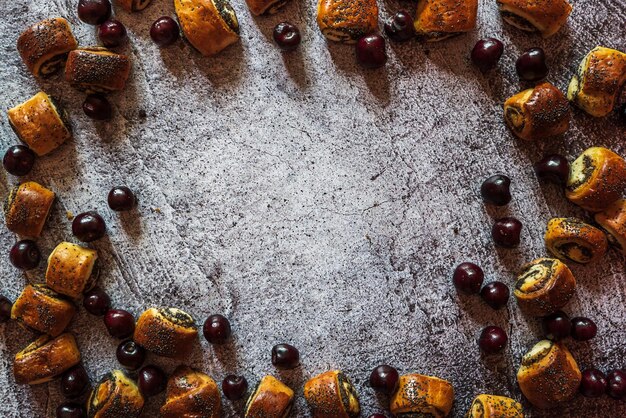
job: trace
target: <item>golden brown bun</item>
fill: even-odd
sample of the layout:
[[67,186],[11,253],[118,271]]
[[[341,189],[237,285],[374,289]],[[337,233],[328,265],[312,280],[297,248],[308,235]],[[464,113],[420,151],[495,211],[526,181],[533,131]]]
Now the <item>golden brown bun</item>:
[[603,210],[622,197],[626,184],[626,162],[623,158],[607,148],[597,147],[591,147],[583,152],[572,164],[566,190],[566,197],[573,203],[591,212],[597,212]]
[[285,5],[289,0],[246,0],[248,7],[252,14],[256,15],[269,14],[273,14],[277,13],[279,9]]
[[475,29],[478,5],[478,0],[420,0],[418,2],[414,26],[416,35],[423,38],[428,41],[438,41]]
[[49,153],[71,138],[71,128],[67,120],[67,116],[64,110],[49,96],[43,92],[39,92],[27,101],[8,110],[7,115],[12,128],[20,140],[27,144],[37,155],[41,156]]
[[58,293],[68,296],[75,299],[81,296],[82,293],[90,289],[94,284],[91,278],[92,271],[97,258],[97,251],[67,242],[62,242],[53,250],[48,259],[48,266],[46,272],[46,282],[47,286]]
[[447,417],[451,411],[454,400],[454,390],[451,384],[447,381],[436,377],[417,374],[409,374],[400,376],[398,388],[390,400],[390,412],[396,416],[423,416],[438,418]]
[[36,284],[26,286],[13,305],[11,312],[11,317],[27,328],[47,334],[54,337],[62,333],[68,325],[76,312],[76,307],[69,301],[65,299],[60,295],[41,284]]
[[576,218],[553,218],[548,223],[545,239],[546,246],[549,251],[557,257],[563,260],[568,260],[583,264],[594,262],[603,257],[607,250],[608,244],[605,234],[599,229],[587,224]]
[[374,32],[378,30],[378,7],[375,0],[318,0],[317,13],[317,23],[323,35],[329,40],[344,43],[354,43],[363,36]]
[[543,340],[536,344],[522,359],[522,363],[517,374],[518,383],[523,394],[533,406],[542,409],[555,408],[572,399],[576,395],[581,379],[581,373],[574,359],[568,349],[561,343],[557,343],[547,340]]
[[304,396],[311,410],[313,418],[353,418],[358,416],[360,412],[360,405],[356,391],[348,378],[340,370],[333,370],[321,374],[307,381],[304,388]]
[[211,56],[218,53],[228,46],[239,40],[239,26],[236,14],[227,0],[174,0],[175,10],[182,30],[188,42],[204,56]]
[[543,37],[546,38],[558,32],[565,23],[572,10],[572,5],[566,0],[498,0],[499,7],[505,21],[520,29],[533,32],[536,31],[540,32]]
[[151,2],[151,0],[117,0],[117,2],[122,8],[128,12],[140,11],[146,8]]
[[205,374],[185,366],[179,366],[169,378],[167,386],[166,403],[160,408],[160,414],[161,418],[219,418],[221,414],[221,403],[219,390],[215,382],[212,378]]
[[120,370],[114,370],[103,377],[93,389],[89,397],[87,404],[89,418],[134,418],[140,416],[144,403],[144,399],[137,386],[134,381],[129,378]]
[[65,80],[76,89],[89,93],[105,93],[116,91],[123,90],[129,75],[131,67],[130,60],[126,55],[118,54],[101,47],[87,47],[74,50],[69,53],[65,71]]
[[525,90],[507,99],[504,105],[504,115],[505,121],[513,133],[518,137],[525,140],[538,140],[560,135],[568,131],[570,117],[569,104],[563,93],[550,83],[544,82],[531,89]]
[[47,219],[50,209],[55,198],[54,193],[35,182],[26,182],[16,187],[10,192],[4,207],[6,225],[9,230],[20,235],[32,237],[39,237]]
[[293,403],[294,392],[288,387],[272,376],[269,375],[264,377],[249,397],[246,406],[245,418],[286,418],[291,410]]
[[570,269],[560,260],[552,258],[539,258],[524,266],[521,273],[518,277],[515,287],[514,294],[520,307],[525,313],[535,316],[544,316],[554,312],[565,306],[574,294],[576,290],[576,281]]
[[568,90],[568,99],[590,115],[597,117],[602,117],[612,112],[622,86],[626,80],[626,54],[617,50],[598,46],[588,53],[581,63],[576,74],[572,78]]
[[507,397],[487,394],[481,394],[474,399],[466,415],[466,418],[524,418],[523,410],[521,404],[513,399]]
[[39,22],[26,29],[19,37],[17,41],[17,49],[21,57],[28,69],[34,76],[47,77],[57,72],[63,65],[66,59],[68,52],[77,48],[77,42],[66,19],[62,18],[51,18]]
[[134,341],[155,354],[166,357],[182,359],[188,355],[197,341],[197,331],[195,323],[192,317],[188,314],[176,308],[150,308],[143,313],[138,319],[134,333]]
[[47,335],[43,335],[21,351],[16,354],[13,367],[13,371],[16,383],[33,385],[47,382],[53,379],[80,362],[81,357],[74,338],[72,334],[66,333],[53,339]]
[[622,254],[626,255],[626,199],[619,199],[603,211],[595,214],[595,220],[607,233],[607,237],[610,244],[618,249]]

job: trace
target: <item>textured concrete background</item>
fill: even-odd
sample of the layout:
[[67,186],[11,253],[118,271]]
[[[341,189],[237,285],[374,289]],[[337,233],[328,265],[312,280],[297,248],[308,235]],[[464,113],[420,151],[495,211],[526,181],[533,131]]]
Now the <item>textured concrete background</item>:
[[[116,116],[111,123],[95,123],[85,117],[80,107],[83,97],[57,78],[38,86],[21,62],[15,48],[16,37],[28,25],[46,17],[66,16],[83,46],[95,43],[94,29],[76,19],[75,0],[0,1],[2,110],[21,102],[41,88],[59,97],[70,113],[75,130],[75,140],[39,161],[29,178],[51,187],[59,197],[40,244],[45,257],[60,240],[73,240],[65,213],[98,209],[108,223],[108,237],[94,244],[101,257],[100,283],[111,295],[115,306],[137,313],[152,305],[172,305],[190,312],[200,324],[211,313],[221,312],[231,318],[235,335],[231,344],[213,348],[202,340],[188,362],[220,380],[229,372],[243,373],[252,384],[265,373],[275,373],[297,391],[296,417],[309,416],[301,396],[305,379],[331,368],[341,368],[358,384],[364,415],[383,410],[385,403],[365,385],[371,369],[381,362],[397,366],[400,371],[433,374],[451,380],[457,393],[453,417],[462,417],[473,396],[484,391],[522,399],[514,377],[522,354],[541,337],[537,320],[522,315],[512,299],[507,309],[493,312],[476,297],[459,298],[450,283],[455,264],[472,260],[483,266],[488,279],[512,283],[522,263],[546,254],[541,236],[551,216],[582,215],[555,186],[539,186],[531,166],[546,151],[558,151],[572,157],[591,145],[604,145],[626,155],[625,128],[613,117],[597,120],[574,110],[572,127],[563,139],[547,143],[523,143],[512,138],[502,122],[502,102],[521,89],[513,64],[520,51],[537,44],[547,50],[551,81],[563,90],[583,55],[598,44],[625,50],[625,1],[577,0],[568,27],[547,41],[502,25],[494,0],[481,1],[477,31],[439,44],[425,45],[415,42],[388,45],[390,61],[384,70],[364,71],[356,67],[352,47],[326,44],[315,24],[315,0],[294,1],[275,17],[252,18],[242,0],[233,3],[241,23],[241,42],[214,58],[203,58],[184,43],[159,50],[148,37],[149,26],[159,15],[174,14],[171,1],[157,0],[144,12],[132,16],[118,8],[116,15],[128,28],[131,43],[121,49],[133,58],[133,74],[126,91],[111,96]],[[613,253],[593,267],[573,266],[580,288],[566,312],[595,318],[601,331],[591,343],[568,343],[581,367],[624,368],[626,329],[624,260]],[[34,337],[13,324],[0,326],[0,417],[50,417],[62,399],[57,382],[33,387],[15,386],[11,371],[12,356]],[[86,366],[93,380],[117,365],[114,352],[118,342],[108,336],[102,322],[81,310],[70,329],[76,333]],[[606,398],[595,400],[577,398],[567,409],[550,414],[533,412],[526,403],[527,417],[625,417],[626,405]],[[507,46],[498,70],[483,76],[469,64],[468,54],[477,38],[497,35]],[[477,193],[481,180],[499,171],[512,177],[513,202],[505,209],[485,208]],[[524,223],[522,245],[516,250],[494,249],[489,233],[494,216],[515,215]],[[482,327],[492,324],[501,325],[510,332],[510,343],[501,356],[482,358],[475,341]],[[299,51],[284,55],[271,43],[271,29],[282,19],[297,23],[304,38]],[[0,292],[14,299],[28,280],[41,281],[45,268],[24,276],[3,257],[0,266]],[[277,374],[270,362],[271,345],[288,341],[301,349],[302,368]],[[105,204],[109,188],[122,183],[137,191],[141,206],[132,213],[116,215]],[[414,11],[413,2],[380,2],[382,19],[401,7]],[[17,142],[2,111],[1,148]],[[0,247],[6,255],[15,237],[2,226]],[[144,416],[154,417],[164,395],[149,400]],[[244,404],[225,402],[226,416],[239,416]],[[0,194],[19,180],[0,172]],[[149,360],[172,371],[176,364],[153,356]]]

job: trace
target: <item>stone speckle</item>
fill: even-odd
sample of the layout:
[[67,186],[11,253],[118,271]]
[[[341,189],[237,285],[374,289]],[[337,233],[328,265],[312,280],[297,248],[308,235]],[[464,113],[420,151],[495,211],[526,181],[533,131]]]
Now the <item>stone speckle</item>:
[[[66,214],[97,210],[107,221],[108,236],[92,244],[100,256],[100,285],[110,293],[113,305],[137,315],[152,305],[175,306],[193,315],[199,325],[212,312],[227,315],[233,325],[233,340],[224,346],[211,346],[202,339],[187,362],[220,381],[228,373],[244,374],[252,386],[266,373],[274,373],[297,392],[293,417],[309,417],[301,392],[306,379],[331,369],[341,369],[352,379],[360,395],[364,417],[383,408],[366,382],[372,368],[381,363],[394,365],[401,371],[436,375],[452,381],[457,395],[452,417],[461,417],[476,394],[486,392],[521,399],[529,417],[581,417],[600,410],[606,417],[626,416],[626,404],[604,397],[596,401],[579,397],[563,412],[533,412],[521,395],[514,376],[523,354],[540,339],[540,322],[521,313],[512,297],[507,310],[493,311],[477,297],[458,297],[450,281],[454,266],[463,261],[479,262],[488,278],[512,285],[522,265],[546,253],[541,237],[550,217],[584,216],[581,210],[568,203],[556,186],[538,184],[531,165],[546,152],[559,152],[573,159],[590,145],[607,146],[625,156],[624,131],[614,115],[599,120],[573,109],[571,128],[564,139],[533,143],[516,140],[503,123],[502,104],[506,98],[526,87],[517,78],[513,62],[524,49],[539,45],[547,51],[551,81],[564,92],[581,59],[598,44],[624,49],[623,22],[618,16],[626,7],[626,1],[577,0],[568,27],[546,41],[502,24],[494,0],[481,0],[477,31],[437,44],[389,43],[389,61],[384,70],[366,71],[357,68],[351,46],[327,44],[315,24],[315,0],[293,1],[275,16],[252,18],[243,1],[233,3],[241,24],[241,41],[214,58],[203,58],[183,41],[161,50],[149,40],[149,27],[158,16],[174,14],[171,1],[157,0],[141,13],[129,14],[117,7],[115,16],[128,28],[130,43],[116,51],[129,55],[134,65],[126,90],[110,95],[115,117],[110,123],[91,122],[80,109],[85,96],[69,87],[60,75],[42,82],[41,88],[58,98],[70,114],[75,136],[52,154],[39,159],[28,177],[55,191],[58,197],[39,244],[44,257],[61,241],[74,241]],[[579,282],[578,292],[565,311],[595,319],[600,334],[590,343],[567,342],[581,367],[625,367],[626,314],[623,259],[613,252],[594,266],[571,266]],[[29,1],[0,1],[1,109],[7,109],[32,96],[40,88],[21,61],[14,44],[21,31],[35,21],[54,16],[67,17],[81,46],[96,44],[94,28],[77,20],[74,0]],[[51,417],[62,399],[58,382],[31,387],[15,385],[11,370],[12,357],[36,337],[13,323],[0,326],[0,417]],[[114,368],[116,341],[108,335],[101,320],[81,310],[69,328],[76,334],[85,365],[94,382]],[[495,35],[506,44],[498,68],[484,76],[470,64],[469,54],[477,38]],[[506,208],[484,207],[479,196],[480,182],[497,171],[511,176],[513,200]],[[515,215],[525,226],[520,247],[513,250],[494,249],[489,233],[493,218]],[[4,260],[0,265],[0,292],[14,300],[28,281],[43,282],[45,266],[24,275]],[[505,327],[511,341],[501,356],[481,358],[476,340],[481,329],[489,324]],[[298,24],[304,40],[297,51],[284,55],[271,41],[272,28],[283,19]],[[279,373],[270,365],[271,346],[282,341],[295,345],[303,355],[301,368]],[[111,186],[125,184],[138,193],[139,207],[128,213],[113,213],[105,201]],[[0,144],[3,149],[17,142],[3,111],[0,117]],[[4,198],[17,179],[0,170],[0,195]],[[411,2],[380,2],[382,19]],[[245,403],[224,401],[225,417],[239,416]],[[0,246],[7,254],[15,238],[2,224]],[[144,416],[155,416],[164,394],[148,400]],[[178,363],[153,356],[147,360],[171,373]]]

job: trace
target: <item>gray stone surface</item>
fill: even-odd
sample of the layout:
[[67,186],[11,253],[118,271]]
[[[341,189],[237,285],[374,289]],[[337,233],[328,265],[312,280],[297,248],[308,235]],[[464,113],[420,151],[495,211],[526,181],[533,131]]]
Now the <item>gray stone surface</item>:
[[[402,371],[432,374],[451,380],[457,393],[453,417],[461,417],[475,394],[486,392],[522,398],[514,377],[522,354],[541,337],[537,320],[522,316],[513,299],[506,310],[493,312],[477,298],[459,298],[450,283],[454,265],[468,259],[482,264],[488,279],[511,283],[522,264],[545,253],[541,235],[551,216],[582,215],[555,186],[539,186],[531,166],[544,152],[560,151],[572,158],[588,146],[603,145],[625,154],[624,129],[613,116],[596,120],[574,110],[572,127],[562,140],[524,144],[511,136],[502,122],[502,102],[521,88],[514,70],[514,60],[525,47],[544,46],[551,69],[549,80],[564,90],[581,57],[598,44],[626,50],[624,1],[577,0],[568,27],[547,41],[503,26],[494,0],[481,1],[477,31],[439,44],[426,45],[415,42],[388,45],[390,61],[384,70],[364,71],[355,66],[352,47],[327,44],[315,26],[315,1],[294,1],[276,16],[253,18],[242,0],[233,3],[241,23],[241,42],[213,58],[203,58],[183,42],[161,51],[148,38],[149,25],[157,16],[174,14],[171,1],[156,0],[142,13],[130,15],[118,8],[116,15],[128,28],[131,43],[122,49],[133,58],[133,75],[126,91],[111,96],[116,116],[108,125],[87,120],[80,107],[83,97],[58,78],[39,85],[24,68],[14,47],[17,36],[29,24],[50,16],[68,17],[82,46],[95,43],[94,29],[76,19],[74,0],[0,1],[2,110],[24,101],[41,88],[59,97],[70,113],[76,138],[41,160],[28,178],[51,187],[59,198],[39,244],[45,256],[62,240],[73,240],[66,214],[97,209],[107,221],[109,236],[93,245],[101,256],[100,284],[111,294],[115,306],[137,313],[152,305],[172,305],[190,312],[200,324],[210,313],[221,312],[231,318],[234,331],[233,343],[218,348],[201,341],[188,362],[220,380],[229,372],[243,373],[252,384],[267,372],[278,375],[299,394],[294,416],[309,417],[301,395],[305,379],[331,368],[341,368],[357,383],[365,416],[385,408],[365,384],[370,370],[379,363],[393,364]],[[612,253],[595,266],[572,266],[580,285],[566,312],[594,317],[601,330],[592,343],[568,343],[582,367],[625,368],[626,314],[623,258]],[[0,326],[0,417],[50,417],[61,400],[58,382],[32,387],[14,385],[11,358],[35,336],[10,324]],[[72,324],[92,379],[114,368],[116,341],[107,335],[102,321],[81,311]],[[625,403],[578,398],[566,410],[540,414],[525,404],[528,417],[626,417]],[[498,70],[483,76],[469,64],[468,53],[477,38],[494,35],[505,41],[506,49]],[[497,171],[512,176],[514,200],[506,209],[493,210],[481,204],[477,191],[482,180]],[[492,218],[506,214],[519,217],[525,225],[522,245],[516,250],[495,250],[489,235]],[[500,324],[510,332],[510,343],[501,357],[481,358],[475,340],[483,326]],[[270,40],[273,26],[284,19],[299,25],[305,40],[297,52],[282,55]],[[270,362],[271,345],[288,341],[302,350],[302,368],[277,374]],[[3,259],[0,265],[0,292],[14,299],[28,280],[41,281],[45,267],[24,276]],[[137,191],[141,206],[132,213],[119,215],[107,209],[106,194],[116,184],[125,184]],[[0,132],[2,149],[17,141],[2,111]],[[401,6],[413,10],[413,2],[380,2],[382,18]],[[16,238],[2,226],[0,248],[5,255]],[[143,416],[155,417],[164,395],[150,400]],[[225,416],[240,416],[244,404],[225,402]],[[0,172],[0,194],[19,180]],[[172,371],[176,364],[153,356],[149,360]]]

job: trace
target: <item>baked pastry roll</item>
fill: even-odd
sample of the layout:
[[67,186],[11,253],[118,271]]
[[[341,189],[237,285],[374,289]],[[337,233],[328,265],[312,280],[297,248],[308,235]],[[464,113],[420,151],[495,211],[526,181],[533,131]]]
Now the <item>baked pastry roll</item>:
[[621,88],[626,80],[626,54],[617,50],[598,46],[587,54],[579,66],[569,85],[568,92],[568,99],[590,115],[597,117],[604,117],[613,110]]
[[547,249],[558,258],[584,264],[596,261],[602,257],[606,252],[608,244],[606,236],[601,230],[585,223],[577,218],[553,218],[548,223],[547,230],[545,234],[545,241]]
[[565,306],[574,294],[576,289],[576,281],[571,271],[566,264],[555,258],[539,258],[525,265],[517,279],[514,294],[521,309],[528,314],[535,316],[544,316],[554,312]]
[[67,242],[62,242],[53,250],[48,259],[48,266],[46,272],[46,283],[48,287],[57,292],[75,299],[81,296],[82,293],[92,288],[95,284],[91,277],[94,265],[98,257],[96,250],[91,249]]
[[121,370],[114,370],[103,377],[93,389],[87,403],[89,418],[116,418],[120,417],[129,418],[138,417],[142,410],[144,403],[144,399],[134,381],[129,378]]
[[47,219],[50,210],[56,194],[35,182],[25,182],[11,190],[4,205],[5,220],[7,228],[14,233],[25,236],[35,237],[39,237]]
[[591,212],[597,212],[606,208],[621,197],[626,187],[626,162],[623,158],[607,148],[597,147],[591,147],[585,151],[572,163],[566,189],[566,197],[573,203]]
[[454,400],[454,390],[451,384],[447,381],[436,377],[417,374],[409,374],[400,376],[398,388],[390,400],[390,410],[393,415],[399,417],[413,417],[426,416],[436,418],[447,417],[451,411]]
[[277,379],[269,375],[264,377],[252,392],[246,404],[244,418],[286,418],[292,410],[294,393],[292,390]]
[[602,212],[596,213],[595,220],[605,231],[609,243],[618,249],[622,254],[626,255],[626,199],[619,199]]
[[256,15],[269,14],[274,14],[290,0],[246,0],[248,7],[252,14]]
[[323,35],[329,40],[344,43],[355,43],[360,38],[370,33],[377,31],[378,27],[378,7],[375,0],[318,0],[317,11],[317,23]]
[[197,329],[193,318],[188,314],[181,310],[174,308],[150,308],[143,313],[138,319],[134,333],[134,341],[142,346],[146,349],[160,356],[181,359],[188,355],[197,339]]
[[533,32],[537,31],[541,33],[542,37],[546,38],[558,32],[565,23],[572,10],[572,5],[566,0],[544,0],[540,1],[530,0],[498,0],[499,7],[503,20],[516,27],[522,30]]
[[37,155],[41,156],[49,153],[57,148],[72,136],[71,131],[71,127],[65,111],[54,99],[43,92],[39,92],[27,101],[8,110],[7,114],[10,125],[20,140],[28,145]]
[[11,312],[11,318],[17,321],[26,328],[41,332],[55,337],[63,332],[73,317],[76,312],[76,308],[73,303],[67,300],[42,284],[35,284],[26,286],[13,305]]
[[146,8],[150,4],[151,0],[117,0],[117,2],[122,8],[128,12],[140,11]]
[[105,48],[93,46],[92,47],[80,48],[70,52],[68,56],[65,71],[65,78],[68,83],[78,90],[88,93],[105,93],[116,91],[123,90],[129,75],[131,67],[130,60],[126,55],[114,53]]
[[81,356],[75,340],[72,334],[66,333],[54,338],[44,334],[21,351],[16,354],[13,366],[13,371],[16,383],[33,385],[48,382],[80,362]]
[[57,72],[64,64],[68,53],[72,50],[76,49],[78,45],[67,20],[61,17],[57,18],[46,19],[33,25],[24,31],[19,37],[17,41],[17,49],[21,57],[28,69],[33,75],[45,78]]
[[443,40],[475,29],[478,5],[478,0],[418,0],[416,15],[414,22],[414,26],[416,35],[430,42]]
[[566,347],[561,343],[545,340],[541,340],[528,353],[523,356],[521,365],[517,373],[517,380],[523,394],[533,406],[542,409],[554,408],[573,398],[576,394],[581,380],[581,373],[574,358]]
[[168,381],[167,387],[165,404],[160,408],[160,418],[219,418],[221,413],[221,402],[219,390],[214,380],[206,374],[192,369],[186,366],[179,366],[170,377]]
[[516,136],[525,140],[538,140],[560,135],[568,130],[570,117],[569,104],[562,92],[550,83],[545,82],[538,85],[533,88],[525,90],[507,99],[504,105],[504,118],[507,125]]
[[311,410],[313,418],[353,418],[358,416],[360,412],[360,404],[356,391],[348,377],[342,372],[338,370],[333,370],[321,374],[307,381],[304,388],[304,396]]
[[523,410],[521,404],[515,400],[508,397],[485,394],[481,394],[474,398],[465,418],[524,418]]
[[227,0],[174,0],[175,10],[183,32],[190,44],[204,56],[212,56],[239,40],[239,23],[234,10]]

